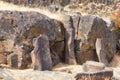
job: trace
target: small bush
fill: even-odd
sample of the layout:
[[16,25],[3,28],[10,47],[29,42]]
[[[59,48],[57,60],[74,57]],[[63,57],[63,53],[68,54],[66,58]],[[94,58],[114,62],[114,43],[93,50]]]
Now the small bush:
[[120,31],[120,11],[116,12],[115,12],[110,15],[111,20],[115,23],[115,26],[118,31]]

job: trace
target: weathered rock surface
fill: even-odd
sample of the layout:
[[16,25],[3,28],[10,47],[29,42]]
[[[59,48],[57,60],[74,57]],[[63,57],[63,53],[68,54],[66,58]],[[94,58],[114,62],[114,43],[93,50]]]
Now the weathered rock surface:
[[[12,52],[21,56],[22,56],[22,61],[19,61],[22,68],[22,65],[30,64],[30,62],[28,61],[26,62],[27,59],[31,60],[30,59],[30,52],[32,51],[33,47],[32,43],[32,39],[35,38],[41,34],[44,34],[48,36],[49,41],[52,41],[56,43],[60,41],[64,41],[64,30],[63,25],[59,22],[55,20],[48,18],[48,17],[38,13],[34,12],[21,12],[13,11],[15,12],[9,11],[1,11],[0,14],[0,32],[2,42],[0,41],[2,45],[1,45],[0,49],[2,53],[6,52],[10,53]],[[62,54],[63,49],[62,51],[57,52],[57,53]],[[59,44],[65,46],[63,45],[65,44],[61,43]],[[18,47],[16,50],[16,46]],[[20,58],[19,60],[21,60]]]
[[[97,17],[89,15],[85,16],[82,16],[80,19],[79,25],[78,28],[78,35],[76,41],[77,45],[76,46],[76,54],[77,62],[81,64],[82,63],[84,63],[87,59],[89,60],[97,60],[96,58],[97,56],[95,55],[96,53],[97,46],[96,48],[95,43],[97,39],[98,38],[107,38],[106,42],[105,40],[106,46],[104,47],[106,47],[105,51],[109,53],[106,53],[107,60],[110,61],[113,57],[115,53],[116,49],[115,50],[116,46],[116,38],[115,34],[117,34],[113,31],[110,31],[107,27],[105,21]],[[85,54],[84,56],[83,58],[83,54]],[[85,57],[86,59],[84,59]],[[108,45],[110,46],[107,46]]]
[[105,79],[110,80],[113,78],[113,71],[111,70],[104,70],[102,71],[95,72],[87,73],[83,73],[85,72],[78,74],[77,73],[76,80],[87,80],[85,79],[90,80],[107,80]]
[[7,56],[7,63],[9,67],[14,68],[18,68],[19,63],[18,65],[19,61],[18,63],[18,54],[15,54],[13,53]]
[[[34,47],[32,43],[33,39],[34,38],[38,37],[41,34],[46,35],[48,38],[50,46],[50,52],[53,65],[55,65],[60,62],[65,62],[68,64],[77,64],[75,63],[81,64],[87,61],[88,60],[92,60],[97,61],[99,56],[97,57],[96,51],[98,47],[95,46],[95,45],[97,38],[105,39],[105,42],[101,44],[105,44],[106,56],[107,61],[110,62],[113,57],[116,50],[116,38],[115,31],[110,31],[109,28],[107,28],[106,22],[103,20],[101,18],[89,15],[84,16],[74,15],[69,15],[62,13],[61,14],[59,21],[50,18],[46,16],[35,12],[31,12],[5,11],[1,11],[0,14],[0,30],[1,28],[0,35],[0,42],[5,42],[1,44],[6,47],[0,47],[0,48],[2,52],[15,53],[20,55],[21,57],[22,55],[22,59],[18,59],[20,63],[21,69],[23,66],[21,65],[23,65],[27,66],[31,64],[31,61],[30,54]],[[15,52],[15,48],[17,45],[18,47]],[[8,45],[6,44],[11,43]],[[25,58],[24,56],[25,54]]]
[[103,63],[92,61],[85,61],[87,62],[83,64],[83,69],[85,72],[89,72],[100,71],[105,69],[105,65]]
[[33,69],[36,70],[43,70],[41,71],[46,70],[51,70],[52,68],[52,61],[50,51],[49,41],[47,36],[45,35],[39,34],[41,35],[33,40],[33,44],[34,48],[32,53],[31,56],[32,54],[31,58],[32,56]]
[[74,30],[72,21],[72,17],[67,15],[64,15],[65,18],[63,20],[63,22],[62,20],[65,30],[65,52],[66,54],[65,55],[66,59],[65,57],[66,61],[65,59],[66,63],[71,64],[76,64],[75,54],[74,47],[74,38],[75,34],[74,36]]

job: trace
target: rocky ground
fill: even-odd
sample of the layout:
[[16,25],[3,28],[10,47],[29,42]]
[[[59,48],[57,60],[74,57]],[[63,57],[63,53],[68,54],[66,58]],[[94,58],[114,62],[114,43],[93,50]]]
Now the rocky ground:
[[[38,0],[35,1],[34,5],[31,5],[31,0],[27,2],[28,1],[16,0],[19,2],[10,1],[10,3],[5,3],[7,2],[0,1],[0,58],[0,67],[1,65],[0,72],[0,80],[39,80],[37,79],[44,80],[81,80],[80,78],[76,79],[75,77],[78,73],[82,73],[82,76],[86,72],[83,68],[83,63],[89,60],[99,61],[105,63],[105,69],[103,64],[103,66],[93,65],[89,69],[93,68],[103,70],[102,74],[106,74],[104,70],[109,67],[113,72],[113,80],[120,80],[120,64],[119,59],[120,61],[119,49],[120,51],[119,33],[117,33],[110,19],[110,15],[114,12],[118,11],[120,7],[119,1],[115,4],[102,3],[94,2],[89,3],[89,1],[77,4],[73,3],[66,6],[64,5],[68,4],[69,0],[65,0],[65,4],[61,3],[59,5],[63,7],[57,6],[41,7],[41,4],[37,4],[40,6],[36,6]],[[31,62],[33,66],[34,64],[34,69],[43,70],[48,69],[53,71],[34,71],[31,67]],[[110,80],[112,74],[111,73],[103,80]],[[1,64],[7,64],[7,66],[3,66]],[[34,57],[37,53],[38,58]],[[30,53],[34,53],[31,57]],[[61,64],[62,61],[65,64]],[[18,67],[20,69],[14,69]],[[85,77],[83,80],[86,80]],[[50,66],[49,68],[46,66]],[[41,46],[37,45],[40,44]],[[101,76],[105,77],[104,75]],[[38,54],[41,53],[41,55]],[[95,80],[97,79],[92,79]],[[32,61],[31,58],[32,57]]]
[[[70,66],[63,67],[57,68],[56,68],[52,71],[34,71],[31,69],[22,70],[8,69],[6,68],[2,69],[1,67],[0,72],[0,80],[22,80],[20,79],[25,80],[34,80],[38,79],[43,80],[76,80],[75,75],[76,77],[77,73],[83,72],[82,67],[79,65],[72,65]],[[113,76],[113,80],[120,80],[120,68],[112,68],[113,70],[113,74],[114,72]]]

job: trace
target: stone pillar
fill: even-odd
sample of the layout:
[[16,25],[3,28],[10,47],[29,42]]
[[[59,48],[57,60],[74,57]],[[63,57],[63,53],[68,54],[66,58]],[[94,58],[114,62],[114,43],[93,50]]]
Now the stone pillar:
[[33,43],[34,49],[31,54],[33,66],[34,70],[51,70],[52,68],[52,62],[50,52],[49,41],[47,36],[46,35],[42,35],[41,33],[41,35],[33,40]]
[[65,29],[65,57],[66,63],[71,64],[76,64],[75,54],[74,49],[74,33],[75,35],[72,22],[72,18],[69,16],[65,16],[65,20],[64,18],[63,22]]

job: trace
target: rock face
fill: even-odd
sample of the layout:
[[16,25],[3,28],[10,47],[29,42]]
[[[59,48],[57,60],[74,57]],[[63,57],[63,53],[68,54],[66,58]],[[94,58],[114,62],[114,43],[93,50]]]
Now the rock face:
[[47,36],[46,35],[42,35],[42,33],[39,37],[35,38],[34,42],[33,40],[33,44],[34,48],[33,51],[31,55],[32,55],[32,61],[34,70],[51,70],[52,68],[52,61],[50,53],[49,41]]
[[111,80],[113,76],[113,71],[111,70],[102,70],[104,71],[97,72],[85,73],[81,73],[76,76],[76,80],[87,80],[85,79],[90,80]]
[[[42,40],[47,41],[42,44],[40,40],[40,42],[41,46],[45,47],[43,50],[43,52],[47,50],[45,49],[49,50],[46,52],[44,52],[49,54],[52,60],[52,65],[56,65],[60,62],[65,62],[68,64],[77,64],[75,63],[81,64],[87,61],[88,60],[92,60],[97,61],[100,56],[96,54],[101,51],[98,49],[100,48],[95,45],[98,38],[103,39],[103,43],[99,44],[104,44],[106,59],[109,63],[113,57],[116,50],[116,40],[115,31],[113,30],[109,30],[109,29],[106,24],[105,21],[100,18],[94,16],[88,15],[84,16],[74,15],[70,15],[63,13],[61,13],[60,20],[58,21],[54,19],[51,19],[48,17],[39,13],[33,12],[29,12],[5,11],[1,11],[0,14],[0,44],[3,46],[0,46],[0,51],[5,58],[4,59],[11,54],[18,54],[18,67],[20,68],[24,68],[31,64],[31,59],[30,54],[32,50],[36,48],[35,53],[36,54],[43,53],[38,51],[36,50],[38,50],[42,51],[40,47],[36,43],[36,46],[32,44],[33,39],[38,37],[38,41],[39,39],[39,34],[46,35],[48,39],[47,39],[43,37]],[[43,63],[39,62],[39,67]],[[47,48],[44,45],[50,45]],[[51,60],[50,62],[50,67],[51,65]],[[34,59],[37,56],[35,55]],[[40,61],[40,60],[41,59],[37,60]]]
[[8,54],[7,60],[7,64],[12,68],[18,68],[18,64],[19,66],[18,61],[18,55],[16,54],[10,54],[9,56]]
[[[48,36],[48,40],[54,44],[58,42],[60,45],[64,46],[64,30],[63,25],[59,22],[55,20],[48,18],[48,17],[38,13],[34,12],[19,12],[13,11],[15,12],[7,11],[1,11],[0,14],[0,30],[1,40],[0,42],[3,46],[0,47],[0,52],[3,53],[7,52],[7,54],[10,54],[11,52],[19,55],[23,58],[21,59],[18,58],[20,60],[19,63],[20,64],[19,66],[23,67],[23,65],[29,65],[31,63],[30,56],[31,51],[33,50],[32,39],[35,38],[41,34],[44,34]],[[56,53],[60,55],[62,55],[64,50],[65,49],[62,49],[56,52]],[[6,54],[5,58],[7,56]],[[56,47],[51,47],[54,48]],[[58,58],[59,60],[59,55]],[[62,43],[59,43],[60,42]],[[6,47],[3,47],[4,46]]]
[[65,57],[67,63],[70,64],[76,64],[75,56],[74,49],[74,31],[73,27],[72,18],[71,17],[66,15],[64,21],[63,19],[63,24],[65,28],[65,43],[66,41],[65,49],[66,57],[65,55],[66,59]]
[[70,0],[25,0],[27,1],[21,0],[3,0],[10,3],[12,3],[20,5],[21,4],[25,6],[36,7],[44,6],[48,6],[54,4],[64,6],[70,3]]
[[[111,53],[106,53],[107,57],[108,57],[107,60],[110,61],[112,59],[116,49],[115,50],[116,46],[116,40],[115,40],[116,38],[115,33],[114,31],[110,31],[107,27],[105,21],[104,21],[101,19],[97,17],[88,15],[86,16],[84,16],[80,18],[80,20],[78,28],[78,32],[76,42],[77,46],[76,44],[76,54],[77,62],[81,64],[82,63],[83,63],[87,60],[98,60],[94,57],[98,57],[96,56],[96,52],[97,46],[96,48],[95,43],[98,37],[99,38],[107,38],[105,42],[106,44],[106,48],[108,49],[104,49],[108,52],[109,52]],[[109,45],[111,46],[107,46],[107,44]],[[110,36],[113,35],[113,37]],[[113,50],[113,51],[111,50],[112,48]]]
[[109,68],[105,68],[105,64],[104,64],[100,62],[90,61],[85,61],[87,62],[83,64],[83,72],[78,73],[75,78],[77,79],[75,80],[109,80],[113,79],[113,70]]

